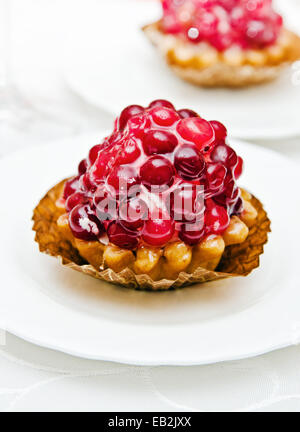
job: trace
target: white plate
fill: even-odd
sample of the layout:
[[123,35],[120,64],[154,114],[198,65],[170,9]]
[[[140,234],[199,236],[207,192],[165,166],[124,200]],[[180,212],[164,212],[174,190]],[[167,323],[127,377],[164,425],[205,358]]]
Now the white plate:
[[[276,81],[272,83],[240,90],[222,89],[202,89],[184,82],[174,75],[140,30],[141,26],[158,18],[161,14],[158,2],[137,0],[104,0],[100,1],[90,0],[87,6],[84,2],[84,10],[79,7],[73,9],[73,22],[75,30],[70,32],[64,54],[66,79],[69,85],[91,103],[106,109],[116,116],[127,105],[135,103],[146,105],[155,98],[169,98],[178,108],[191,108],[199,112],[204,118],[211,119],[217,118],[229,126],[234,137],[252,139],[265,139],[295,136],[300,133],[298,110],[300,103],[300,84],[296,86],[297,78],[296,71],[290,68]],[[299,24],[300,13],[293,7],[288,8],[285,0],[284,7],[288,16]]]
[[85,136],[66,141],[55,142],[50,145],[32,148],[10,155],[0,161],[1,207],[0,218],[1,234],[0,251],[1,273],[0,296],[0,325],[16,335],[36,344],[86,358],[116,361],[126,363],[155,365],[159,364],[178,365],[202,364],[242,358],[252,356],[294,343],[300,334],[299,245],[299,218],[300,208],[298,187],[300,181],[299,166],[276,153],[256,146],[236,141],[231,141],[238,153],[245,157],[246,169],[242,182],[263,201],[272,220],[272,233],[261,260],[261,266],[246,278],[239,278],[163,293],[147,293],[133,291],[107,284],[62,267],[56,259],[39,253],[31,227],[32,210],[47,190],[61,179],[74,173],[79,160],[87,154],[88,148],[96,142],[95,137]]

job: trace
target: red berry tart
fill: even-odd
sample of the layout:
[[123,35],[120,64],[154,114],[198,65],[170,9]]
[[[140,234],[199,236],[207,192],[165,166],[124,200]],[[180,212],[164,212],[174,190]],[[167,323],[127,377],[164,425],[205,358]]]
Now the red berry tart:
[[159,22],[145,26],[144,31],[149,38],[160,50],[170,66],[178,76],[186,80],[202,86],[232,86],[236,87],[265,82],[276,78],[284,67],[300,58],[300,38],[283,27],[283,18],[272,9],[272,0],[162,0],[163,16]]
[[34,229],[41,250],[63,258],[63,262],[76,269],[96,277],[129,286],[146,289],[165,289],[237,275],[247,275],[257,266],[266,241],[270,223],[259,201],[237,185],[237,181],[242,173],[243,161],[229,145],[225,126],[217,121],[207,121],[193,111],[186,109],[177,111],[169,101],[156,100],[146,108],[135,105],[125,108],[117,119],[112,134],[91,149],[86,159],[80,162],[77,175],[59,184],[46,195],[34,211]]

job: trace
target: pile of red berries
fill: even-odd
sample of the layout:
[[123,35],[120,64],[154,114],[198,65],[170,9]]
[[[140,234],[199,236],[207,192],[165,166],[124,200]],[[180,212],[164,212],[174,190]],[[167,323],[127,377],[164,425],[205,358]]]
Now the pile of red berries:
[[234,45],[238,45],[244,49],[251,48],[261,48],[275,43],[280,33],[283,22],[282,17],[273,10],[272,5],[272,0],[163,0],[163,10],[162,29],[167,33],[183,35],[189,40],[195,43],[206,41],[216,48],[217,50],[222,51]]
[[146,108],[136,105],[126,107],[116,121],[113,133],[102,142],[91,149],[87,158],[80,162],[77,176],[67,181],[64,191],[65,206],[69,216],[70,228],[76,238],[91,241],[108,237],[110,242],[122,248],[135,249],[139,243],[160,247],[172,240],[178,238],[190,245],[198,244],[205,236],[222,233],[228,227],[231,215],[242,213],[242,202],[236,182],[242,172],[243,161],[226,142],[227,130],[219,121],[206,121],[193,111],[186,109],[177,111],[170,102],[163,100],[156,100]]

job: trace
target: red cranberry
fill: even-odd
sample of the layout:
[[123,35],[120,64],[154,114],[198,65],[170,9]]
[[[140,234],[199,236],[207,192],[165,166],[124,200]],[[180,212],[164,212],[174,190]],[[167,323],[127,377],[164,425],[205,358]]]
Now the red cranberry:
[[116,161],[116,163],[120,165],[125,164],[129,164],[133,162],[138,159],[141,154],[141,151],[137,143],[134,139],[130,139],[125,143],[124,148],[121,149],[118,154]]
[[159,247],[163,246],[169,242],[173,236],[175,228],[175,225],[173,220],[166,218],[162,219],[148,219],[145,223],[142,236],[143,240],[149,245]]
[[226,140],[227,135],[227,130],[226,128],[221,122],[213,120],[214,121],[210,121],[210,123],[212,126],[215,132],[215,138],[217,142]]
[[170,202],[169,204],[171,217],[176,221],[180,222],[195,221],[196,217],[201,213],[201,209],[203,209],[203,203],[201,199],[202,194],[202,190],[198,185],[191,183],[182,183],[178,188],[171,192],[170,197]]
[[159,107],[163,107],[173,109],[173,110],[175,109],[172,103],[166,100],[160,99],[156,100],[155,100],[149,104],[149,108]]
[[153,156],[148,159],[142,166],[140,170],[140,174],[141,180],[144,185],[149,188],[152,186],[163,186],[167,185],[169,186],[172,184],[174,175],[174,170],[173,166],[169,160],[162,156],[156,155],[158,156]]
[[243,201],[241,197],[240,198],[239,196],[234,205],[233,204],[231,210],[230,214],[233,215],[240,215],[243,211],[244,210],[244,206]]
[[205,167],[205,162],[203,157],[197,147],[188,144],[184,144],[179,147],[176,151],[174,161],[174,165],[178,173],[183,179],[188,180],[193,180],[199,178],[204,171]]
[[127,165],[115,166],[112,171],[109,175],[107,179],[107,183],[114,188],[117,197],[119,194],[124,195],[132,195],[132,190],[131,188],[139,183],[139,179],[137,175],[136,170],[132,167]]
[[98,144],[91,148],[91,151],[90,149],[88,158],[90,165],[93,165],[96,160],[98,156],[99,151],[102,149],[102,145],[100,144]]
[[108,236],[110,242],[117,246],[121,248],[130,250],[134,249],[138,246],[139,238],[139,232],[130,230],[125,227],[118,221],[114,221],[109,224],[107,231]]
[[182,110],[177,111],[179,115],[182,119],[188,118],[199,117],[199,116],[195,111],[188,109],[180,109]]
[[144,108],[142,106],[138,105],[133,105],[126,107],[121,113],[121,114],[119,118],[119,130],[122,131],[124,130],[127,124],[128,120],[135,116],[144,112]]
[[230,218],[228,214],[227,209],[222,206],[218,205],[213,201],[209,199],[206,202],[205,221],[205,225],[210,233],[216,233],[216,234],[224,232],[228,227],[230,222]]
[[148,219],[148,207],[146,203],[141,198],[135,197],[126,202],[121,203],[119,209],[119,215],[122,225],[130,229],[138,229],[143,227],[145,219]]
[[152,116],[153,120],[157,125],[165,127],[171,126],[175,123],[180,119],[179,115],[172,109],[171,109],[164,107],[154,107],[150,112]]
[[174,150],[178,143],[176,136],[169,132],[162,130],[152,130],[148,133],[147,133],[143,141],[143,145],[146,155],[171,153]]
[[200,222],[196,224],[182,224],[179,233],[179,238],[185,243],[191,246],[198,244],[203,238],[205,234],[205,230],[203,222]]
[[78,173],[79,175],[83,175],[86,171],[87,169],[87,165],[88,167],[86,159],[83,159],[79,164],[78,169]]
[[235,202],[239,194],[239,189],[236,184],[234,180],[231,176],[227,174],[224,184],[224,189],[222,193],[222,194],[215,196],[214,199],[219,204],[224,206],[231,205]]
[[219,144],[215,147],[214,148],[211,153],[211,160],[214,162],[218,162],[222,163],[228,168],[229,168],[233,169],[236,165],[238,161],[237,155],[233,149],[224,143],[223,144]]
[[77,191],[79,187],[79,177],[75,177],[70,179],[65,183],[64,187],[63,198],[66,199]]
[[186,140],[195,143],[197,147],[201,150],[206,146],[209,146],[214,140],[215,135],[214,130],[210,124],[210,123],[203,119],[199,117],[194,118],[187,118],[183,119],[178,123],[177,128],[178,133]]
[[95,192],[97,185],[91,172],[87,171],[82,177],[81,175],[80,181],[82,188],[85,191]]
[[216,191],[220,190],[224,183],[227,171],[226,167],[221,163],[207,163],[206,170],[206,177],[208,189],[211,191]]
[[66,201],[65,206],[65,207],[68,213],[69,212],[77,205],[86,203],[88,201],[84,193],[82,192],[75,192],[75,193],[69,196]]
[[237,164],[233,170],[233,172],[235,180],[238,180],[242,174],[243,170],[243,160],[242,158],[238,156],[238,160]]
[[73,208],[69,214],[69,225],[74,236],[79,239],[87,241],[95,241],[104,231],[103,225],[92,211],[89,205],[78,205]]
[[93,205],[95,209],[98,219],[102,221],[113,220],[117,218],[118,210],[118,203],[111,195],[107,190],[104,184],[98,187],[94,195],[93,200]]

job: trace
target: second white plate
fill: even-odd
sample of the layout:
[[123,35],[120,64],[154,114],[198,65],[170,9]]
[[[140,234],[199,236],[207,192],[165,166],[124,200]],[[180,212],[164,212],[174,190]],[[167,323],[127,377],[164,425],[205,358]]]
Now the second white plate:
[[[140,29],[142,25],[157,19],[161,15],[159,2],[135,0],[105,0],[99,1],[91,0],[86,4],[73,9],[75,31],[71,31],[65,49],[65,70],[66,80],[72,88],[90,102],[116,115],[126,106],[134,103],[146,105],[155,98],[165,98],[171,100],[178,108],[192,108],[205,118],[222,120],[230,129],[232,136],[250,139],[265,139],[295,136],[300,133],[299,112],[300,98],[299,66],[298,71],[290,68],[277,81],[264,85],[239,90],[223,89],[202,89],[184,82],[174,75],[157,52],[150,44]],[[285,6],[288,15],[299,16],[299,12],[294,8]]]

